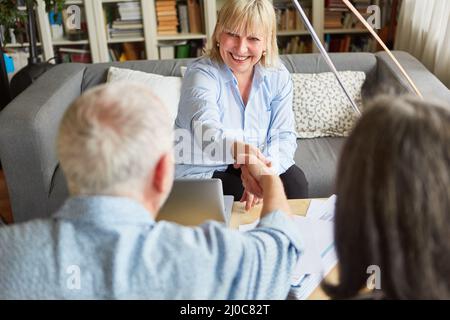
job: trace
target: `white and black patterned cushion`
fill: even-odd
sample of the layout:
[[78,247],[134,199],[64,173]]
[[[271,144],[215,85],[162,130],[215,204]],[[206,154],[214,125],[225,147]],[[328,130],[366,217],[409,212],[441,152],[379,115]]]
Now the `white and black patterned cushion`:
[[[352,108],[348,99],[342,89],[339,85],[333,73],[327,72],[328,73],[308,74],[292,74],[294,90],[293,99],[293,109],[295,117],[296,127],[298,138],[335,137],[347,136],[352,128],[357,116]],[[346,71],[339,72],[343,83],[360,109],[362,104],[361,93],[361,89],[364,83],[366,76],[364,72]]]

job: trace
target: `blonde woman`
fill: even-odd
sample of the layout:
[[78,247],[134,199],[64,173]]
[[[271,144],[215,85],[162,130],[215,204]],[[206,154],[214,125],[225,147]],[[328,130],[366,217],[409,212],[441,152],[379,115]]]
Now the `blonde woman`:
[[245,191],[245,186],[257,185],[245,169],[241,170],[234,156],[236,148],[246,148],[270,165],[281,178],[288,198],[307,198],[307,182],[304,174],[294,163],[294,155],[297,147],[292,108],[292,81],[288,71],[279,60],[276,38],[276,20],[273,5],[269,0],[228,0],[219,12],[217,24],[211,40],[213,47],[207,55],[196,60],[188,66],[183,82],[178,114],[175,125],[179,129],[187,129],[193,139],[192,145],[184,145],[182,158],[177,154],[176,178],[221,178],[225,193],[246,202],[247,210],[258,202],[262,194],[251,194]]

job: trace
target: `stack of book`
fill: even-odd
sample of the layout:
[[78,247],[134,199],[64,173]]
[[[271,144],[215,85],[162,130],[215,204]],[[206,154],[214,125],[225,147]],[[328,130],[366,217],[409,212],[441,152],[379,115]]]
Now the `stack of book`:
[[353,37],[349,35],[333,35],[328,34],[325,38],[325,47],[328,52],[376,52],[376,40],[365,36],[355,36]]
[[143,33],[142,14],[139,2],[126,2],[124,3],[118,3],[117,6],[118,6],[119,18],[113,21],[110,27],[109,32],[111,39],[124,38],[143,37]]
[[178,31],[178,24],[179,24],[177,15],[176,4],[176,0],[157,0],[155,5],[156,5],[157,24],[158,24],[157,28],[158,34],[176,34]]
[[[301,31],[306,30],[298,12],[296,8],[289,2],[278,2],[274,4],[277,22],[277,27],[278,31]],[[302,1],[300,4],[308,17],[311,22],[312,5],[310,1]]]
[[307,53],[311,53],[312,51],[312,42],[309,40],[303,40],[299,37],[297,36],[289,39],[285,42],[280,43],[279,48],[279,53],[282,54],[290,54]]
[[[348,29],[353,28],[365,28],[360,21],[350,12],[345,4],[340,0],[327,0],[325,10],[325,23],[324,25],[325,29],[331,29],[344,28]],[[364,17],[368,16],[367,12],[367,8],[371,5],[371,0],[358,0],[353,2],[355,7]]]

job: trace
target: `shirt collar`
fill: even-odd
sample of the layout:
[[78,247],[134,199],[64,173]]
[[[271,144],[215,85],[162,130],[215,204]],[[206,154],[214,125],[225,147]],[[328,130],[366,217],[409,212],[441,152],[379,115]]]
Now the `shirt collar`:
[[[219,68],[221,76],[225,81],[225,82],[229,82],[231,81],[235,83],[233,84],[237,84],[237,80],[236,78],[229,67],[224,63],[220,63]],[[267,70],[259,63],[257,63],[254,68],[255,68],[253,83],[259,85],[264,79],[267,75]]]
[[125,197],[105,196],[75,196],[68,199],[54,216],[55,218],[85,220],[93,222],[120,223],[142,223],[153,224],[155,222],[150,212],[145,209],[140,203],[130,198]]

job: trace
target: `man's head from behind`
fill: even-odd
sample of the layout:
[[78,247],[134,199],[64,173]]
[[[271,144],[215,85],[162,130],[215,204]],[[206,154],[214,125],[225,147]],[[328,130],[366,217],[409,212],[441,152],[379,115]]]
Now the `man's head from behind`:
[[151,211],[156,212],[169,193],[173,178],[173,127],[168,110],[151,92],[147,87],[136,83],[119,82],[100,86],[86,92],[69,107],[62,120],[57,143],[59,160],[67,181],[70,193],[74,195],[106,195],[131,197],[141,202]]

